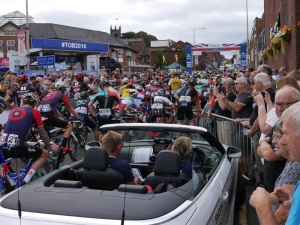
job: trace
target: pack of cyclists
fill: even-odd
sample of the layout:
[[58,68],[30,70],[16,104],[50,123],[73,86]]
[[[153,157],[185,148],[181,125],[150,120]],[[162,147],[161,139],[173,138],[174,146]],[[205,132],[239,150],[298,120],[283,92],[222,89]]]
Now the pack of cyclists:
[[[91,84],[84,81],[84,74],[78,73],[73,79],[60,78],[56,81],[52,79],[48,88],[43,90],[43,95],[39,101],[38,90],[29,84],[27,75],[23,74],[16,78],[20,86],[14,90],[4,99],[0,97],[0,110],[12,109],[8,118],[8,121],[1,136],[0,143],[9,147],[8,150],[3,151],[4,157],[21,158],[37,158],[24,182],[29,182],[34,173],[43,163],[47,158],[50,151],[54,152],[58,150],[58,145],[50,145],[49,136],[44,128],[44,123],[49,126],[64,128],[63,138],[60,148],[64,151],[70,151],[67,146],[67,142],[70,136],[72,129],[72,124],[62,114],[58,108],[62,103],[72,116],[86,124],[94,133],[94,137],[96,141],[100,141],[101,135],[98,131],[98,128],[106,124],[114,123],[114,119],[120,119],[121,122],[127,122],[121,119],[129,114],[135,116],[134,122],[146,122],[173,123],[173,115],[175,115],[178,124],[183,124],[183,119],[186,118],[189,125],[194,125],[194,118],[193,109],[201,111],[201,106],[199,88],[195,89],[195,85],[201,85],[200,79],[200,75],[193,76],[186,74],[184,75],[179,73],[154,75],[153,76],[140,74],[138,77],[111,78],[109,77],[101,78],[95,89],[95,82]],[[45,148],[29,147],[26,144],[26,139],[31,127],[35,124],[39,130],[41,138],[45,144]],[[70,98],[75,98],[75,105],[70,102]],[[47,118],[43,124],[42,117]],[[137,116],[141,114],[141,119]],[[177,111],[176,115],[173,110]]]

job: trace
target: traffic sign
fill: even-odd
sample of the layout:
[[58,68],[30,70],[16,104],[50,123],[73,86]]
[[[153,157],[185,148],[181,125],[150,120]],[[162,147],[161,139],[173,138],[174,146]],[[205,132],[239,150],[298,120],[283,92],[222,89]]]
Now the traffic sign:
[[55,64],[55,55],[50,55],[48,56],[39,56],[37,59],[37,65],[38,67],[49,66],[54,66]]

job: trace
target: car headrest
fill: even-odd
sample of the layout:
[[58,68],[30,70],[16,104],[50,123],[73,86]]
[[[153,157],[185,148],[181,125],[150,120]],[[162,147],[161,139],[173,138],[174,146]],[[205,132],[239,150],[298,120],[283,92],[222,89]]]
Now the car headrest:
[[162,152],[161,150],[157,156],[155,163],[154,172],[155,175],[166,175],[177,176],[181,173],[180,172],[181,165],[179,157],[176,152],[175,152],[171,150],[163,150]]
[[109,164],[109,157],[107,152],[104,148],[98,147],[92,147],[86,151],[85,156],[83,162],[83,168],[86,169],[101,170],[103,171],[107,169]]

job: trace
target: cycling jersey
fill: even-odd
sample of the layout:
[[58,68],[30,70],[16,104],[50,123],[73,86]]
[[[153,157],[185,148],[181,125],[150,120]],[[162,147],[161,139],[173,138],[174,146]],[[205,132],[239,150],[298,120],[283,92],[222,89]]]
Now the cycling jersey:
[[153,86],[146,86],[146,93],[148,96],[152,96],[153,97],[157,95],[157,90],[158,92],[159,87]]
[[53,113],[59,104],[63,102],[68,109],[71,105],[68,98],[64,93],[60,92],[52,92],[50,93],[49,93],[42,99],[39,108],[38,106],[38,110],[42,113]]
[[153,104],[155,104],[160,103],[164,105],[162,106],[172,106],[173,104],[169,99],[163,96],[155,96]]
[[[97,103],[98,104],[98,108],[112,108],[114,104],[115,100],[117,102],[121,101],[120,100],[119,96],[115,93],[108,90],[107,90],[100,92],[94,96],[93,100],[92,101],[93,103]],[[106,100],[107,97],[107,102],[104,100]],[[106,106],[105,103],[105,101],[106,102]]]
[[123,91],[128,88],[126,87],[130,84],[126,84],[122,86],[119,88],[120,95],[121,94],[123,97]]
[[170,83],[171,89],[171,90],[176,91],[181,88],[182,83],[180,79],[176,78],[172,79]]
[[17,139],[19,139],[19,144],[23,146],[25,142],[28,134],[32,126],[33,126],[35,123],[38,128],[43,127],[43,123],[42,121],[40,112],[36,109],[29,107],[19,107],[12,109],[12,110],[9,115],[8,120],[5,127],[2,135],[0,141],[0,143],[15,144]]
[[10,93],[9,96],[13,99],[15,97],[17,101],[17,106],[19,106],[19,108],[22,104],[23,100],[22,100],[25,93],[30,92],[36,93],[36,89],[34,87],[28,86],[22,86],[20,87],[19,87]]
[[140,105],[141,104],[144,102],[147,102],[147,97],[145,93],[143,92],[139,92],[136,98],[136,99]]
[[87,84],[81,81],[77,82],[76,82],[71,85],[71,89],[70,92],[74,94],[77,93],[81,93],[83,91],[88,91],[89,87]]
[[131,89],[126,89],[124,90],[123,90],[122,94],[122,98],[125,98],[130,96],[130,93],[129,93]]
[[129,108],[135,108],[139,109],[140,108],[140,104],[139,104],[138,100],[132,97],[128,97],[124,99],[123,98],[122,103],[123,107],[125,111]]
[[88,113],[88,103],[90,102],[85,99],[79,99],[78,101],[77,99],[75,110],[79,116],[87,115]]

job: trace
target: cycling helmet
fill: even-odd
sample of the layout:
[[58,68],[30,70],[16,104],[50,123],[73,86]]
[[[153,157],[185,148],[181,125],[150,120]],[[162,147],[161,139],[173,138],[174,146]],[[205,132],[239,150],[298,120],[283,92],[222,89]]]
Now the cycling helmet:
[[20,81],[27,81],[28,80],[28,76],[26,75],[21,75],[17,77],[17,81],[19,82]]
[[130,96],[132,97],[136,97],[138,95],[138,91],[134,89],[131,89],[129,92]]
[[80,94],[80,98],[82,99],[86,99],[88,96],[89,98],[89,96],[88,92],[84,91],[83,90]]
[[154,86],[160,86],[160,83],[158,82],[154,82]]
[[164,95],[165,92],[164,89],[160,89],[157,91],[158,95]]
[[66,83],[62,81],[57,81],[59,82],[55,83],[55,87],[58,91],[59,90],[62,88],[68,88],[67,84]]
[[180,78],[183,79],[186,77],[183,75],[181,75]]
[[84,75],[80,72],[78,72],[76,76],[75,74],[75,76],[77,80],[85,78],[84,77]]
[[1,110],[5,110],[7,107],[7,103],[5,99],[1,97],[0,98],[0,108]]
[[23,97],[23,101],[27,101],[33,104],[37,103],[38,102],[38,98],[37,95],[32,92],[28,92],[26,93],[25,93]]
[[107,84],[111,84],[110,83],[109,81],[104,79],[104,80],[101,81],[101,86],[103,86]]
[[110,80],[109,83],[111,86],[115,86],[115,81],[114,80]]
[[139,85],[137,85],[136,88],[136,90],[140,92],[143,91],[143,86]]
[[153,81],[152,79],[149,83],[150,85],[154,85],[155,83],[154,79]]
[[197,83],[196,79],[192,78],[191,77],[188,81],[188,82],[193,84],[193,85],[197,84]]

